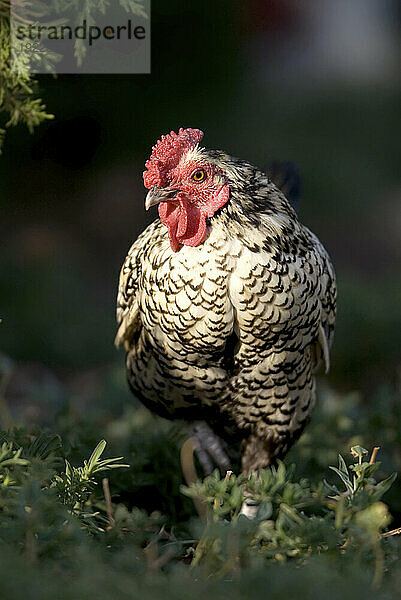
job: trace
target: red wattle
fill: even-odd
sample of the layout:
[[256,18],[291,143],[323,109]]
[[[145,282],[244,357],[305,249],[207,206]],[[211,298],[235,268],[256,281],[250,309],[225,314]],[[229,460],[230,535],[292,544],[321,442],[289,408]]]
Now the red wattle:
[[180,204],[180,214],[178,219],[177,236],[179,239],[184,236],[187,230],[189,219],[188,211],[189,207],[188,203],[181,199]]
[[[187,204],[186,209],[186,225],[185,230],[179,228],[177,231],[177,236],[181,244],[191,246],[198,246],[204,238],[206,233],[206,217],[196,205],[192,204]],[[181,235],[178,235],[179,231]]]
[[162,222],[168,229],[170,244],[173,251],[177,252],[181,245],[193,246],[197,246],[204,240],[207,228],[206,221],[207,217],[212,217],[218,209],[225,205],[229,198],[229,187],[227,183],[219,191],[208,203],[200,206],[181,197],[179,192],[175,200],[166,202],[159,202],[158,209],[159,215]]

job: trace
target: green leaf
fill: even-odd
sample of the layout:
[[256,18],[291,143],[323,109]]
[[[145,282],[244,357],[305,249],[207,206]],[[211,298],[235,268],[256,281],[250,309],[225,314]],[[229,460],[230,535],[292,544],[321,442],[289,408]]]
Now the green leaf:
[[93,451],[89,459],[88,463],[88,467],[90,471],[92,470],[102,454],[107,444],[107,443],[103,438],[98,444]]
[[354,490],[353,485],[352,485],[348,476],[344,474],[344,472],[335,467],[331,466],[329,468],[335,472],[341,479],[345,485],[348,491],[352,494]]
[[395,472],[389,476],[385,479],[377,484],[376,485],[373,493],[372,496],[375,500],[379,500],[390,488],[396,479],[397,477],[397,473]]

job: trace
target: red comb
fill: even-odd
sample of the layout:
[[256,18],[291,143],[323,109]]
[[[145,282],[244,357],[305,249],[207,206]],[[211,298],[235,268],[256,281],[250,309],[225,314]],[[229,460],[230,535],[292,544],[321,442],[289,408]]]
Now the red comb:
[[152,153],[150,159],[146,161],[145,166],[147,170],[143,172],[144,186],[149,189],[156,185],[159,186],[167,183],[167,175],[169,171],[177,166],[184,151],[194,148],[200,141],[203,137],[203,132],[198,129],[187,128],[187,129],[180,128],[178,134],[173,131],[169,134],[163,135],[152,149]]

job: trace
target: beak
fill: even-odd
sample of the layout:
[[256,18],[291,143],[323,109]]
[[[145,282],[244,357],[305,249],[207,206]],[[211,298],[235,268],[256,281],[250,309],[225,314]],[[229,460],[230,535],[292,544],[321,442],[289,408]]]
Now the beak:
[[147,211],[151,207],[163,201],[167,201],[172,199],[176,194],[178,190],[166,189],[156,187],[158,186],[153,186],[147,194],[145,201],[145,208]]

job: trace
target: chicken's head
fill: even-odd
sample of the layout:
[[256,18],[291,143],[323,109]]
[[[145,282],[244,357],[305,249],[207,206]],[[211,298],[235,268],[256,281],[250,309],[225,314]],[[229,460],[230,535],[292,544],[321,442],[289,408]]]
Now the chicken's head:
[[173,130],[170,134],[162,136],[153,148],[151,156],[145,165],[146,169],[143,175],[145,187],[149,189],[145,202],[146,209],[158,203],[158,210],[161,221],[168,228],[170,244],[173,251],[178,251],[181,245],[197,246],[205,239],[207,228],[206,218],[212,217],[229,199],[229,187],[221,170],[203,154],[198,145],[203,136],[203,132],[197,129],[180,129],[177,135]]

